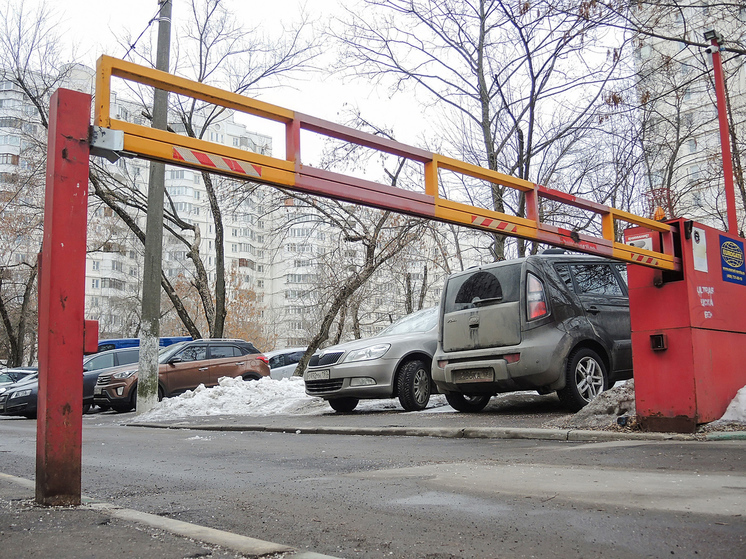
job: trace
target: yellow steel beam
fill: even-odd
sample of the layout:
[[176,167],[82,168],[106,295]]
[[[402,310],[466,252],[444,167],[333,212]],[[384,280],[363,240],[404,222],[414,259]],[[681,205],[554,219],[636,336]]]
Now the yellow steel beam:
[[[173,75],[169,73],[141,66],[104,55],[99,60],[97,66],[97,88],[95,121],[98,126],[108,127],[106,123],[109,117],[110,80],[112,76],[121,78],[204,101],[209,103],[285,123],[294,119],[294,111],[253,99],[231,92]],[[109,83],[108,87],[102,87],[102,98],[99,100],[98,89],[104,80]],[[107,101],[102,101],[105,94]]]
[[[119,120],[111,119],[111,128],[125,131],[125,142],[129,136],[130,142],[137,138],[153,140],[167,145],[178,146],[199,151],[210,153],[224,157],[246,161],[266,167],[271,167],[290,172],[294,172],[295,168],[294,162],[280,159],[265,155],[175,133],[156,129]],[[138,151],[132,152],[147,157],[160,159],[160,154],[164,153],[159,150],[157,156],[150,152],[142,153]]]
[[[306,172],[298,159],[300,151],[300,129],[304,128],[336,138],[344,137],[368,147],[382,149],[378,137],[357,131],[346,132],[340,125],[297,114],[293,111],[163,72],[102,55],[97,64],[95,111],[95,125],[124,132],[124,150],[139,156],[168,163],[305,191],[326,192],[328,196],[349,195],[354,199],[375,195],[371,189],[359,187],[353,178],[341,192],[338,177],[334,185],[326,184],[330,179],[315,175],[309,167]],[[680,269],[680,260],[672,255],[630,246],[615,241],[615,226],[617,220],[659,232],[667,240],[663,246],[674,246],[670,241],[673,230],[669,225],[579,198],[517,178],[461,161],[389,141],[391,152],[424,163],[425,193],[433,198],[432,211],[427,203],[410,210],[413,214],[501,234],[562,246],[583,252],[608,256],[624,261],[667,270]],[[117,77],[203,101],[208,103],[286,124],[287,161],[174,133],[138,125],[110,118],[111,77]],[[537,219],[538,198],[543,197],[601,215],[602,238],[580,234],[529,219],[446,200],[439,197],[439,173],[441,169],[523,192],[533,203],[529,216]],[[380,208],[380,201],[368,200],[371,205]]]
[[440,155],[434,153],[433,160],[439,168],[448,170],[482,180],[523,191],[529,191],[534,190],[535,184],[527,181],[475,165]]

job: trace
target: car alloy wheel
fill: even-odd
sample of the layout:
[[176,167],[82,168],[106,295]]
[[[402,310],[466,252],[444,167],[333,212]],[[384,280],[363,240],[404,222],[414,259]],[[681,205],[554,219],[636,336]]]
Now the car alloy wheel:
[[596,352],[588,348],[578,348],[568,358],[566,370],[566,387],[557,392],[561,402],[572,411],[578,411],[594,399],[602,392],[608,389],[608,377],[604,363]]
[[398,394],[401,405],[407,411],[419,411],[426,408],[430,398],[431,392],[431,381],[429,371],[429,366],[423,361],[418,359],[410,361],[404,364],[398,377],[397,384]]

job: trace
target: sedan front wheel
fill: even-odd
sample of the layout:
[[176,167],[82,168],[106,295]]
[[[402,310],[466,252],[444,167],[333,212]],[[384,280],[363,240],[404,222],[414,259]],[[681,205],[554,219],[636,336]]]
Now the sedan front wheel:
[[413,360],[404,364],[402,368],[397,381],[398,395],[400,402],[405,411],[419,411],[425,409],[429,401],[431,393],[431,382],[428,364],[421,360]]

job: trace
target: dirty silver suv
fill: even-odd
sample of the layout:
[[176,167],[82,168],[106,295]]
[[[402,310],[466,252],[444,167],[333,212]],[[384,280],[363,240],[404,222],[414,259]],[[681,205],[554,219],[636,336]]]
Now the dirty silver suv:
[[446,281],[440,308],[438,344],[432,367],[432,379],[452,407],[463,412],[480,412],[496,393],[534,389],[543,394],[556,391],[563,405],[576,412],[618,380],[631,378],[632,372],[629,307],[625,265],[598,257],[568,254],[555,249],[524,258],[487,265],[451,275]]

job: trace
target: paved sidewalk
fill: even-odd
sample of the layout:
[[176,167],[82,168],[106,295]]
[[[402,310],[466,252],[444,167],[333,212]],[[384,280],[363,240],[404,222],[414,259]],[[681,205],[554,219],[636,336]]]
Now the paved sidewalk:
[[137,511],[118,507],[83,497],[83,504],[78,507],[48,507],[37,505],[34,500],[34,482],[29,480],[0,473],[0,541],[3,554],[20,559],[82,559],[95,558],[118,559],[180,559],[190,557],[203,557],[209,559],[228,559],[261,557],[275,559],[335,559],[330,556],[296,550],[287,546]]

